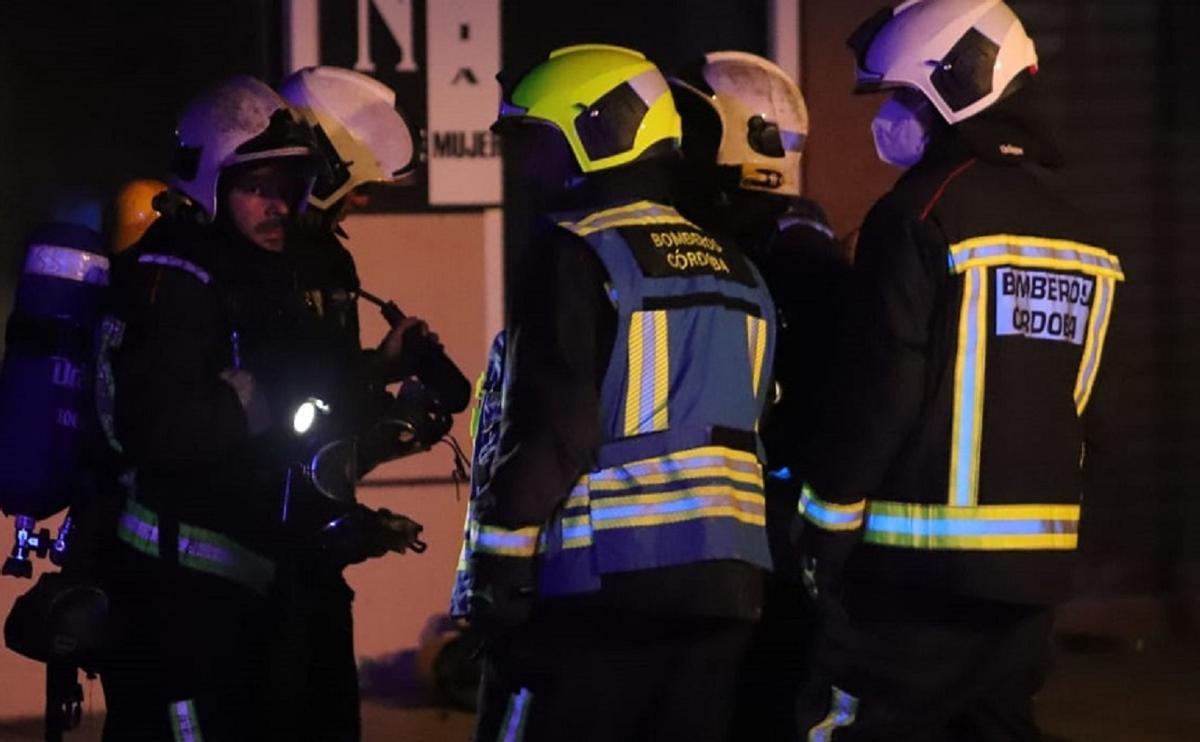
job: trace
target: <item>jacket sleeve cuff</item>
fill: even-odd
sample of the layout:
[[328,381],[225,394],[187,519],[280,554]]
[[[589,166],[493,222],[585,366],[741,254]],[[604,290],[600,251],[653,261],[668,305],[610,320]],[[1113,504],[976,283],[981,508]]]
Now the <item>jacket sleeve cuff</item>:
[[807,482],[802,488],[798,506],[799,513],[806,521],[823,530],[830,531],[856,531],[863,527],[866,506],[865,499],[847,503],[835,503],[821,499]]

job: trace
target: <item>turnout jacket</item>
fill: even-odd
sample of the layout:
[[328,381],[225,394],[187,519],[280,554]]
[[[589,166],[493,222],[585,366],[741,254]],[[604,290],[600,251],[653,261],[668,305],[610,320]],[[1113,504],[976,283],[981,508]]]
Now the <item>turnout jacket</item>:
[[1060,600],[1069,586],[1071,553],[1076,549],[1081,508],[1085,426],[1095,393],[1117,286],[1124,278],[1119,259],[1094,237],[1085,219],[1052,188],[1038,164],[1053,161],[1049,143],[1028,121],[1017,101],[937,135],[923,161],[906,173],[867,215],[858,244],[850,324],[838,363],[835,421],[822,464],[803,491],[799,512],[825,534],[860,536],[863,544],[849,561],[848,579],[922,584],[955,593],[1014,602],[1042,603]]
[[[291,551],[352,506],[297,489],[286,505],[288,516],[284,525],[284,486],[288,465],[300,452],[290,427],[292,410],[309,395],[327,401],[339,414],[337,425],[351,431],[363,412],[378,402],[383,384],[375,375],[371,355],[360,350],[352,295],[348,291],[356,284],[352,262],[346,254],[269,253],[218,226],[197,224],[185,218],[164,217],[154,224],[137,246],[117,259],[114,269],[114,312],[123,327],[120,340],[110,352],[115,393],[115,429],[127,463],[136,470],[133,493],[118,534],[123,541],[154,556],[168,551],[155,541],[178,527],[182,543],[195,544],[196,555],[181,549],[180,564],[226,575],[261,592],[275,574],[275,555]],[[221,378],[222,371],[239,367],[251,372],[269,410],[272,426],[263,434],[251,430],[237,391]]]
[[645,200],[643,183],[590,209],[555,214],[535,242],[536,254],[525,268],[508,332],[499,443],[490,472],[475,502],[467,547],[477,593],[521,582],[542,597],[617,605],[627,610],[754,617],[758,610],[762,569],[770,565],[763,525],[762,454],[756,426],[767,396],[774,338],[773,306],[757,270],[731,245],[722,245],[662,202]]

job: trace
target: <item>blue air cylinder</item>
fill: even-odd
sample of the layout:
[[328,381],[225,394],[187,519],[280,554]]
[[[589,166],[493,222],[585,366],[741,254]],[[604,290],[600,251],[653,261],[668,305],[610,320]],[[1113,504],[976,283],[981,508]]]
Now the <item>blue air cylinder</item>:
[[94,393],[94,364],[95,340],[109,277],[109,264],[100,235],[88,228],[68,223],[51,223],[36,229],[29,239],[24,271],[18,283],[14,309],[7,323],[5,354],[0,372],[0,507],[6,514],[40,520],[59,512],[90,487],[82,480],[96,432]]

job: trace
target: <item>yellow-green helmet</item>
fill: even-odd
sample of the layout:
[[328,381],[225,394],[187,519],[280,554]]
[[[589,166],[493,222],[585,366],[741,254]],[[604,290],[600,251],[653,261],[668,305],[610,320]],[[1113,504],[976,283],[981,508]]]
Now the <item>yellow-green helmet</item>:
[[[585,174],[617,167],[678,147],[682,136],[680,120],[665,78],[656,66],[637,51],[612,45],[587,44],[556,49],[547,59],[521,78],[510,92],[506,91],[497,123],[501,127],[508,121],[544,122],[553,125],[565,138],[580,169]],[[670,147],[654,147],[665,140]]]

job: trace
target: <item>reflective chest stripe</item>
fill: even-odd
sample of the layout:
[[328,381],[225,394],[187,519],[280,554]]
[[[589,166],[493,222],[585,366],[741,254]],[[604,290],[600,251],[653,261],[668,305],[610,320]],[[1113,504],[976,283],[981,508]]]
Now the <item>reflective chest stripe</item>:
[[208,285],[211,281],[211,275],[192,262],[175,256],[148,253],[139,256],[138,263],[167,267],[186,272],[190,274],[202,283]]
[[[187,524],[182,522],[179,527],[178,554],[180,566],[229,579],[260,593],[265,593],[274,579],[275,567],[273,562],[219,533]],[[152,558],[161,556],[157,513],[129,499],[118,521],[118,539]]]
[[624,435],[631,436],[665,430],[668,426],[668,397],[670,381],[670,361],[667,313],[661,310],[633,312],[628,341],[628,356],[629,376],[625,404]]
[[1125,280],[1118,257],[1098,247],[1072,241],[1020,235],[999,234],[973,238],[950,246],[948,258],[950,273],[963,275],[963,296],[960,308],[954,378],[948,504],[960,507],[973,507],[979,503],[979,473],[986,381],[986,364],[989,336],[990,281],[992,269],[1009,266],[1060,271],[1088,276],[1096,284],[1090,299],[1082,357],[1073,393],[1077,413],[1081,416],[1091,396],[1100,362],[1110,317],[1116,282]]
[[937,550],[1071,550],[1077,547],[1080,505],[990,505],[962,507],[879,501],[870,501],[867,505],[863,539],[869,543],[888,546]]

